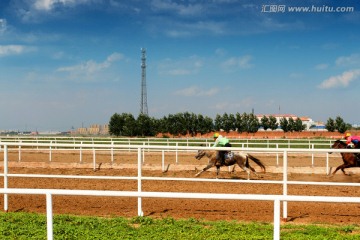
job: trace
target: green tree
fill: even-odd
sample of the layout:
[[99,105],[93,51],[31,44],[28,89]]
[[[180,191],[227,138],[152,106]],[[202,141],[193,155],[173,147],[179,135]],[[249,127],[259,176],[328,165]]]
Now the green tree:
[[330,118],[329,118],[326,123],[325,126],[326,129],[330,132],[334,132],[336,129],[336,127],[334,119]]
[[269,118],[269,128],[272,130],[276,130],[278,128],[279,124],[277,122],[276,118],[274,116],[270,115]]
[[228,133],[233,129],[234,123],[233,119],[231,119],[231,117],[226,113],[224,113],[222,117],[222,129],[227,133]]
[[260,123],[258,119],[255,115],[251,113],[250,115],[249,113],[248,124],[248,132],[253,133],[257,132],[260,126]]
[[248,114],[244,112],[242,115],[241,113],[242,127],[243,132],[249,132],[249,118],[250,120],[249,114]]
[[295,121],[294,127],[294,131],[299,132],[303,132],[301,131],[305,130],[306,127],[302,122],[300,118],[297,118]]
[[280,119],[280,126],[281,128],[284,132],[288,132],[289,130],[289,124],[288,120],[284,117]]
[[192,136],[194,136],[199,132],[198,128],[199,130],[199,124],[198,115],[194,114],[196,113],[191,113],[188,118],[188,125],[189,123],[188,128],[189,128],[188,130],[191,135]]
[[132,114],[130,113],[124,113],[120,114],[116,113],[110,118],[109,125],[109,132],[111,135],[120,136],[135,136],[137,127],[136,121]]
[[235,116],[235,123],[234,128],[238,133],[242,133],[242,132],[246,131],[245,123],[243,119],[243,116],[239,113],[237,112]]
[[261,120],[261,125],[265,131],[266,130],[270,127],[270,122],[268,117],[264,115],[261,119],[260,122]]
[[137,123],[134,117],[131,113],[122,113],[121,116],[124,120],[124,124],[122,128],[122,135],[125,136],[133,136],[137,135],[137,131],[136,133],[137,127]]
[[158,131],[156,125],[156,120],[153,118],[152,118],[145,114],[139,114],[139,115],[136,121],[137,121],[137,131],[136,129],[137,135],[143,136],[154,136],[156,135]]
[[340,133],[344,133],[349,129],[351,128],[348,128],[348,124],[345,123],[343,119],[339,116],[337,116],[335,120],[335,127],[338,131]]
[[175,136],[177,136],[181,134],[183,135],[186,134],[186,129],[184,128],[183,119],[181,114],[177,113],[178,114],[169,114],[167,120],[167,124],[169,133]]
[[232,131],[235,131],[236,130],[235,126],[236,120],[235,115],[231,113],[230,115],[229,113],[229,124],[231,128]]
[[201,134],[205,134],[213,131],[214,130],[214,126],[212,118],[211,118],[207,116],[204,117],[204,116],[200,114],[197,116],[198,122],[198,130]]
[[289,118],[288,121],[288,131],[292,132],[295,131],[295,122],[293,118]]
[[109,131],[110,135],[120,136],[122,134],[122,130],[124,123],[124,119],[119,115],[121,114],[116,113],[112,115],[109,122]]
[[221,115],[217,114],[214,121],[214,130],[217,131],[221,131],[219,130],[223,128],[223,123]]

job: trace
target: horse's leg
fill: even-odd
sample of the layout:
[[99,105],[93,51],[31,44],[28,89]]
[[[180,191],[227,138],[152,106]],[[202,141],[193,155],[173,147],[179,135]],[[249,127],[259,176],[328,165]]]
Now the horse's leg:
[[333,176],[334,176],[337,171],[341,168],[342,168],[344,164],[339,166],[333,171],[334,172],[330,175]]
[[249,165],[250,170],[254,173],[256,173],[256,170],[252,167]]
[[350,175],[348,174],[343,170],[346,168],[348,168],[352,165],[347,164],[343,164],[341,165],[336,168],[332,174],[333,177],[337,171],[341,169],[341,171],[342,171],[344,175]]
[[220,172],[220,166],[216,166],[216,178],[217,180]]
[[[249,164],[248,165],[248,167],[252,173],[254,173],[259,179],[259,176],[254,168]],[[250,174],[248,174],[248,181],[250,177]],[[246,161],[248,162],[248,156],[245,158],[247,158]]]
[[252,172],[253,173],[259,178],[261,178],[257,173],[255,170],[255,168],[254,170],[251,166],[250,168]]
[[237,160],[237,163],[240,168],[247,172],[248,176],[247,180],[250,180],[250,173],[251,173],[249,169],[250,168],[248,168],[244,165],[243,161],[239,160],[241,161]]
[[245,167],[245,171],[247,172],[248,176],[247,180],[250,180],[250,176],[251,172],[249,169],[250,168]]
[[203,169],[203,170],[196,174],[195,177],[197,177],[202,173],[206,171],[215,165],[214,164],[213,162],[209,162],[209,164],[204,168]]
[[347,164],[341,169],[344,175],[350,176],[351,174],[350,173],[346,173],[345,170],[345,168],[350,168],[355,166],[352,164]]

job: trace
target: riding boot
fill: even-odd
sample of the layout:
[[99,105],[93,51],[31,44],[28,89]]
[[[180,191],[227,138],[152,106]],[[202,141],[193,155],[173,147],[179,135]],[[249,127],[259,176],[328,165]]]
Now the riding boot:
[[215,166],[221,166],[221,160],[222,162],[221,157],[222,159],[220,152],[217,152],[216,157],[216,162]]
[[225,153],[227,152],[223,152],[220,154],[221,160],[221,165],[225,165]]

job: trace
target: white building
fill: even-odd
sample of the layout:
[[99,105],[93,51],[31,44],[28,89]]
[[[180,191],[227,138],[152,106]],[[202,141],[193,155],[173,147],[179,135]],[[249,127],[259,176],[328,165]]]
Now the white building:
[[260,123],[261,121],[261,117],[262,119],[265,115],[268,119],[271,116],[276,118],[276,121],[280,127],[280,120],[284,118],[288,120],[291,118],[294,120],[297,120],[297,118],[301,118],[300,119],[305,126],[305,130],[309,130],[313,129],[317,130],[321,129],[325,129],[324,126],[324,124],[320,122],[316,122],[311,119],[312,118],[306,117],[299,117],[293,114],[260,114],[256,115],[256,116]]

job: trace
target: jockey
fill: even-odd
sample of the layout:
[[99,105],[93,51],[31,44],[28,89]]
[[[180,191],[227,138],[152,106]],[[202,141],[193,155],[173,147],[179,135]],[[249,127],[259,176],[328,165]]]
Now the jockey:
[[360,136],[353,136],[349,133],[346,133],[344,137],[346,140],[346,145],[347,143],[348,147],[351,142],[354,146],[354,148],[359,149],[360,149]]
[[[214,147],[231,147],[231,145],[229,141],[226,137],[224,137],[218,133],[214,133],[214,138],[215,142],[213,146]],[[220,160],[220,164],[223,165],[225,160],[225,153],[228,151],[218,151],[217,154],[216,158],[219,162]]]

